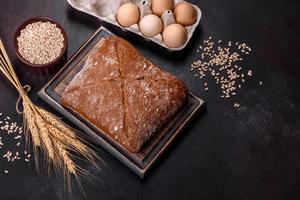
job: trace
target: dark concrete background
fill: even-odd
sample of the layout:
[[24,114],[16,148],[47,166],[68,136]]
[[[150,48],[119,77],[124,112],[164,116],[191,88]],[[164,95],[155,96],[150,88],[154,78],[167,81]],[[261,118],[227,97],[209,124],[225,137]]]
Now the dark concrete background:
[[[159,48],[120,30],[104,24],[118,35],[127,39],[140,49],[146,56],[184,80],[190,89],[207,101],[207,111],[185,129],[183,134],[145,180],[140,179],[99,146],[97,152],[108,165],[99,172],[85,165],[96,178],[89,181],[82,181],[88,199],[210,199],[214,200],[219,199],[257,199],[284,200],[300,198],[300,93],[299,89],[300,71],[300,29],[299,0],[278,1],[260,0],[261,1],[244,0],[218,1],[214,0],[191,1],[200,6],[203,12],[203,18],[192,40],[184,52],[172,54]],[[82,45],[82,43],[102,24],[95,19],[75,11],[63,0],[0,0],[0,35],[6,46],[16,69],[23,83],[32,85],[33,89],[30,94],[34,101],[45,108],[52,110],[36,96],[36,92],[52,76],[36,77],[17,61],[13,51],[13,34],[21,22],[31,17],[39,15],[47,16],[61,23],[69,35],[68,58]],[[253,53],[244,63],[245,68],[252,67],[255,76],[240,90],[236,98],[225,100],[219,99],[219,92],[209,80],[211,87],[210,92],[203,92],[203,82],[195,79],[189,70],[189,66],[196,55],[197,46],[211,35],[217,40],[246,42],[252,47]],[[62,176],[53,174],[49,176],[42,170],[38,175],[32,161],[29,165],[23,162],[10,164],[0,158],[0,199],[44,200],[67,199]],[[20,123],[22,118],[15,113],[15,104],[17,94],[6,80],[0,77],[0,112],[8,114]],[[73,190],[73,199],[85,199],[75,184]],[[232,107],[235,102],[241,103],[242,108],[237,110]],[[9,168],[9,174],[1,173],[5,168]],[[263,82],[263,86],[258,85],[259,80]]]

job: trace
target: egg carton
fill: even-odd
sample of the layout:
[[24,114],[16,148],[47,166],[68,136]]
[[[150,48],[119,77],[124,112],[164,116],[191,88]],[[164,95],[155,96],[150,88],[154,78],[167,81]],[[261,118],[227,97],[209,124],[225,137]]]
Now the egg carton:
[[[124,27],[119,24],[116,19],[117,10],[123,3],[131,2],[138,6],[140,10],[140,18],[150,13],[151,11],[149,8],[151,0],[130,0],[132,1],[126,0],[66,0],[73,8],[77,10],[88,14],[97,18],[102,21],[104,21],[119,27],[124,31],[132,32],[142,37],[147,41],[151,41],[171,51],[178,51],[184,49],[187,45],[192,36],[202,17],[202,13],[199,7],[193,4],[192,4],[197,11],[197,20],[193,25],[185,27],[188,33],[187,40],[185,44],[177,48],[171,48],[166,45],[163,41],[161,33],[153,37],[148,37],[144,35],[140,32],[138,24],[135,24],[129,27]],[[174,15],[170,12],[166,12],[162,15],[162,19],[164,27],[174,22]],[[180,0],[174,0],[174,6],[186,1]],[[103,4],[101,6],[99,2]]]

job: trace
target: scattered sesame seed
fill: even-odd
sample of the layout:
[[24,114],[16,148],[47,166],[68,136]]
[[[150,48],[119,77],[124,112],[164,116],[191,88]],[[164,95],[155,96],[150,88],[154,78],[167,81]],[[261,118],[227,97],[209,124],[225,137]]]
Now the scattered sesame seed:
[[8,170],[4,170],[4,173],[8,174]]

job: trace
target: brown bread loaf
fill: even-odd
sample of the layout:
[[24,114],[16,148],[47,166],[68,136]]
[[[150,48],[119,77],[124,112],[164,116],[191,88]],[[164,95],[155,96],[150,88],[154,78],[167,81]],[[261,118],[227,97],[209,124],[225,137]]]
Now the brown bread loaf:
[[65,90],[62,96],[62,104],[83,116],[131,152],[138,152],[142,147],[182,106],[186,102],[187,90],[183,82],[166,72],[164,72],[139,53],[133,46],[123,39],[114,36],[104,40],[89,56],[83,68],[74,78]]

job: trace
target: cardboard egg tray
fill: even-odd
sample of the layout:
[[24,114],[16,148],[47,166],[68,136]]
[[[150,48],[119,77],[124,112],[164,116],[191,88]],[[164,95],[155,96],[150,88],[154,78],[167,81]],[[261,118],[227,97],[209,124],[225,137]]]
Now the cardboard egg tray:
[[[187,40],[184,45],[181,46],[177,48],[171,48],[169,47],[163,42],[161,33],[159,35],[152,37],[147,37],[145,36],[141,33],[137,24],[134,25],[129,27],[123,27],[117,22],[116,18],[117,8],[113,10],[108,10],[105,8],[96,10],[94,6],[93,5],[91,0],[67,0],[68,3],[75,9],[82,12],[86,13],[95,17],[102,21],[104,21],[114,25],[120,27],[122,30],[131,32],[144,38],[145,40],[153,42],[169,50],[170,51],[178,51],[183,49],[186,47],[194,32],[199,23],[202,16],[202,13],[199,7],[193,4],[192,4],[197,11],[197,19],[195,23],[193,25],[185,27],[187,31],[188,35]],[[131,2],[135,4],[141,9],[141,5],[146,4],[144,3],[152,2],[149,0],[132,0]],[[127,2],[129,1],[126,0],[116,0],[112,1],[109,1],[113,4],[110,8],[114,6],[119,6],[118,4],[122,5],[122,3]],[[174,0],[174,4],[175,6],[182,2],[185,2],[182,0]],[[141,14],[144,13],[142,10]],[[94,0],[94,2],[96,1],[98,0]]]

